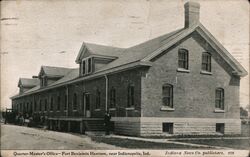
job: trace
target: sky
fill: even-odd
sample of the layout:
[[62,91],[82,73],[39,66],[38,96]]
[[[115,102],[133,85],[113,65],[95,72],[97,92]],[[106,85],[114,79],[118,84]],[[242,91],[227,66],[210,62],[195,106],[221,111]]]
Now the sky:
[[[11,105],[10,97],[18,93],[18,89],[17,85],[19,77],[25,77],[30,78],[34,75],[38,75],[41,65],[68,67],[78,67],[75,60],[83,41],[111,46],[122,47],[129,47],[170,32],[184,27],[184,4],[188,0],[108,0],[104,1],[98,0],[31,0],[1,1],[1,25],[0,29],[1,33],[0,59],[1,67],[1,95],[0,99],[2,109]],[[242,65],[249,73],[249,4],[247,0],[192,0],[199,2],[201,6],[200,11],[200,21],[215,37]],[[243,107],[249,104],[249,75],[241,79],[240,94],[240,103]]]

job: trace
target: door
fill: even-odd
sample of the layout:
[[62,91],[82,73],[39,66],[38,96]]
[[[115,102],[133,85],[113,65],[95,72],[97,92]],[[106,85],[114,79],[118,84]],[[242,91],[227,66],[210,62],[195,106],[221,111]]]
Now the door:
[[91,117],[90,106],[90,94],[88,93],[83,93],[83,102],[82,100],[83,104],[82,106],[83,108],[84,117]]

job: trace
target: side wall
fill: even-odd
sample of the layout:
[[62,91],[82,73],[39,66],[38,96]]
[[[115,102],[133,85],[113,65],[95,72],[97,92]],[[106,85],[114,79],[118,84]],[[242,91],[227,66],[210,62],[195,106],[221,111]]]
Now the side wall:
[[[194,33],[188,37],[172,47],[153,61],[153,65],[147,72],[146,77],[142,78],[142,113],[143,117],[147,117],[152,119],[158,119],[151,122],[142,122],[141,132],[143,136],[144,130],[150,132],[149,129],[158,131],[151,131],[151,133],[156,132],[162,133],[162,123],[167,122],[174,123],[174,134],[184,133],[197,134],[214,134],[216,123],[222,122],[225,123],[225,133],[240,133],[240,125],[239,120],[240,116],[239,111],[239,78],[231,75],[232,69],[198,34]],[[174,108],[171,110],[164,110],[162,103],[162,86],[167,83],[173,85],[173,104]],[[178,71],[178,50],[183,47],[189,51],[189,71]],[[216,88],[223,88],[225,97],[225,107],[224,111],[215,111],[215,92]],[[212,56],[211,63],[212,69],[211,74],[207,74],[201,73],[202,52],[210,52]],[[185,120],[191,118],[192,121],[187,121]],[[143,129],[147,125],[148,129]]]
[[[183,41],[174,47],[173,47],[160,57],[153,61],[153,65],[149,70],[146,77],[142,78],[142,98],[143,116],[148,117],[174,117],[197,118],[234,118],[239,119],[239,78],[232,76],[227,72],[228,68],[227,63],[223,64],[222,59],[212,48],[205,44],[200,44],[201,39],[194,34]],[[174,111],[161,111],[162,103],[162,86],[166,83],[173,85],[173,99]],[[178,71],[178,49],[183,48],[189,50],[189,72],[182,72]],[[223,88],[225,95],[225,112],[219,113],[215,112],[215,92],[216,88]],[[211,66],[212,64],[212,71],[211,75],[201,73],[201,66],[202,52],[210,52],[212,55]]]

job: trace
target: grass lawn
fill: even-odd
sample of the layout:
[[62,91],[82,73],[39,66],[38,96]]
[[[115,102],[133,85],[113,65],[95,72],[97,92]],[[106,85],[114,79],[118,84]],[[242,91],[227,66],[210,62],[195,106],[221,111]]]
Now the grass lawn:
[[107,138],[109,137],[96,136],[92,136],[91,139],[96,142],[100,143],[104,143],[117,146],[120,147],[131,149],[205,149],[200,147],[188,146],[179,144],[163,143],[158,143],[145,141],[141,141],[128,139],[123,139],[111,137]]
[[177,141],[181,142],[197,144],[203,144],[207,145],[216,146],[227,147],[237,149],[245,149],[249,150],[250,146],[250,140],[248,139],[204,139],[190,140],[186,139],[188,140],[174,140],[172,141]]

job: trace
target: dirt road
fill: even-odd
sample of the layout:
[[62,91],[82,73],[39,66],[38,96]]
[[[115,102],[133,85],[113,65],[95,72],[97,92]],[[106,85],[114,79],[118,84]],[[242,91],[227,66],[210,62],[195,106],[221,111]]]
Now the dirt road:
[[23,126],[7,125],[1,124],[1,149],[48,149],[100,149],[104,150],[109,149],[120,149],[120,148],[110,145],[102,143],[97,143],[91,140],[88,136],[82,135],[76,135],[68,133],[57,132],[40,129],[24,127]]

